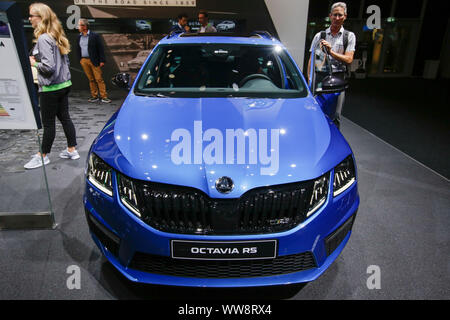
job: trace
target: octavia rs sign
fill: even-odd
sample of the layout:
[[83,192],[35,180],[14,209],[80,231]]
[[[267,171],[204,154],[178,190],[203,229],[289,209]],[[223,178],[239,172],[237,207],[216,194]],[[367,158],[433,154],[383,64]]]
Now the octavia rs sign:
[[233,242],[229,241],[223,242],[216,242],[204,241],[200,242],[190,241],[172,240],[172,257],[181,259],[228,260],[237,259],[241,260],[250,259],[259,259],[276,258],[276,240],[242,242]]

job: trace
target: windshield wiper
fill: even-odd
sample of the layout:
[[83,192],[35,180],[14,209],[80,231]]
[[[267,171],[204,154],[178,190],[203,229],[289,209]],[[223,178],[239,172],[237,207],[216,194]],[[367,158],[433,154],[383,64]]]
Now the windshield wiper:
[[164,95],[161,93],[147,93],[140,91],[134,91],[135,95],[142,96],[153,97],[164,98],[168,98],[169,96]]

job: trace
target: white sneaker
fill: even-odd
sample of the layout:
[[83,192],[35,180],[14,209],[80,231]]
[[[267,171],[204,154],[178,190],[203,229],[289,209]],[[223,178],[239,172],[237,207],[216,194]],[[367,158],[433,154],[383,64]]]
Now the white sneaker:
[[[40,167],[43,165],[41,155],[36,154],[34,155],[33,155],[31,160],[27,163],[24,166],[25,169],[32,169]],[[50,163],[50,161],[47,155],[44,158],[44,165],[46,165]]]
[[76,149],[72,152],[70,152],[66,149],[65,149],[58,155],[62,158],[66,159],[70,159],[75,160],[80,158],[80,156]]

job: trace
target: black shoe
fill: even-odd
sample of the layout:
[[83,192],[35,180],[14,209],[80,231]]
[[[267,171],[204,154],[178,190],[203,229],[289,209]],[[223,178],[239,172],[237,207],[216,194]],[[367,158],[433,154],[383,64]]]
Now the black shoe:
[[338,129],[339,131],[340,129],[340,121],[338,119],[334,119],[333,122]]

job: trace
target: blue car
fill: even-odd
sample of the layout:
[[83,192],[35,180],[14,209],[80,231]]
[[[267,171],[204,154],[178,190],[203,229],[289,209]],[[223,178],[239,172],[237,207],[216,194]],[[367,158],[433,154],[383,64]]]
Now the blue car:
[[[115,83],[130,90],[122,106],[106,124],[91,146],[86,167],[84,203],[87,222],[93,239],[110,263],[131,281],[153,284],[198,287],[243,287],[277,285],[310,282],[319,277],[339,255],[349,239],[359,203],[355,160],[350,146],[328,116],[322,111],[336,100],[315,96],[283,44],[266,33],[245,35],[219,34],[170,34],[160,41],[144,63],[132,86],[128,87],[126,74],[117,75]],[[319,89],[331,95],[342,89],[324,85]]]

